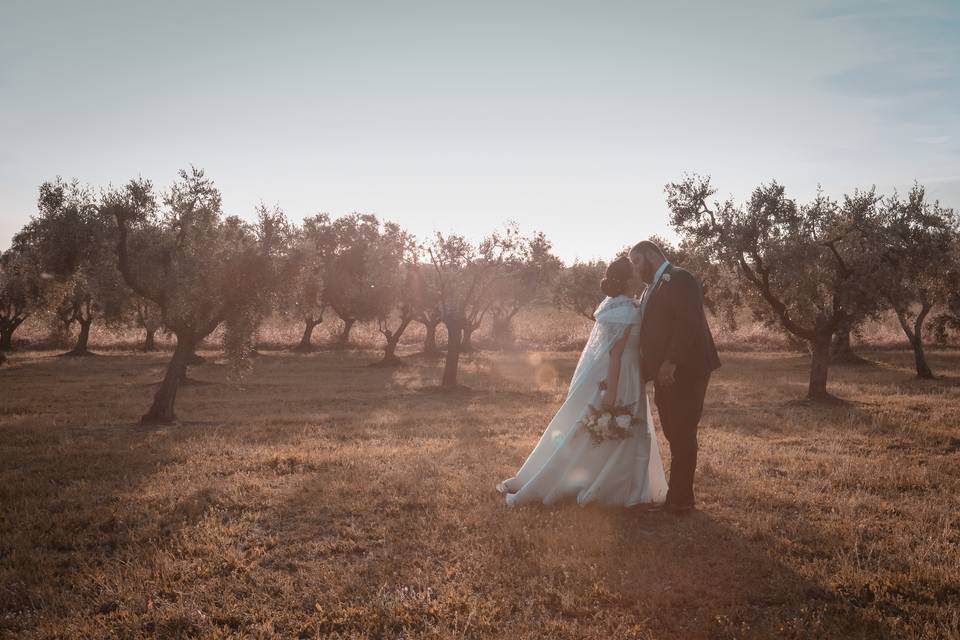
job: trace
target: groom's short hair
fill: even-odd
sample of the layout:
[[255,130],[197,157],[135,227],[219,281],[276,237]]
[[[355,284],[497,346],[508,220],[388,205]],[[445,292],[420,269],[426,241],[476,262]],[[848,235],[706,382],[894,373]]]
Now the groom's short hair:
[[650,240],[645,240],[634,245],[630,251],[630,255],[640,255],[646,253],[652,253],[658,255],[661,259],[665,260],[666,258],[665,254],[659,246]]

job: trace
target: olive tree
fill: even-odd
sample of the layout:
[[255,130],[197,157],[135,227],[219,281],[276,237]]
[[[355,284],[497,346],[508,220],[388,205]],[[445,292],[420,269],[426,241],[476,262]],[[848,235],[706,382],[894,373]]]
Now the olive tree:
[[493,233],[476,245],[458,234],[444,235],[438,232],[427,248],[432,268],[431,274],[439,292],[442,320],[448,335],[445,363],[441,384],[441,388],[452,389],[458,386],[459,361],[465,336],[470,331],[478,310],[488,303],[491,290],[506,276],[504,265],[512,259],[515,248],[514,239],[508,234]]
[[[960,269],[954,267],[946,275],[946,283],[948,290],[941,311],[934,320],[933,327],[936,340],[941,343],[946,343],[952,335],[960,334]],[[955,246],[954,253],[955,264],[960,264],[960,246]]]
[[606,269],[606,263],[602,261],[577,262],[559,271],[553,287],[553,302],[556,307],[574,312],[590,321],[594,321],[594,312],[605,297],[600,288],[600,284]]
[[396,355],[396,349],[405,331],[418,315],[419,294],[416,277],[417,260],[417,246],[414,238],[394,223],[386,223],[376,240],[369,246],[367,258],[367,292],[376,306],[375,317],[378,329],[385,339],[384,354],[381,364],[388,365],[399,364],[400,360]]
[[562,266],[561,261],[552,252],[552,245],[542,232],[538,232],[529,237],[516,236],[516,247],[514,253],[504,266],[505,275],[492,290],[489,311],[492,321],[492,333],[494,341],[501,347],[509,347],[513,342],[513,320],[520,311],[547,297],[551,286]]
[[30,316],[43,308],[44,303],[43,299],[45,291],[43,274],[35,256],[30,253],[12,248],[0,255],[0,351],[12,351],[14,333]]
[[495,241],[503,251],[503,262],[499,264],[498,275],[493,284],[466,304],[460,349],[464,354],[475,350],[472,336],[483,324],[486,318],[491,317],[494,340],[503,347],[512,340],[512,322],[517,313],[534,302],[537,284],[546,284],[554,275],[560,260],[551,254],[551,245],[541,232],[529,238],[523,237],[514,223],[508,223],[502,230],[498,231],[484,241]]
[[437,329],[442,321],[442,311],[439,291],[436,278],[431,277],[433,268],[431,264],[418,261],[408,266],[408,277],[405,281],[412,302],[411,306],[414,314],[414,320],[424,326],[425,330],[423,349],[423,355],[431,357],[439,355],[440,351],[437,344]]
[[75,322],[79,327],[78,338],[72,350],[65,355],[81,356],[90,355],[88,344],[91,326],[98,319],[114,322],[120,322],[126,308],[130,292],[117,269],[114,247],[115,221],[102,213],[91,190],[74,181],[68,183],[59,178],[41,184],[38,202],[38,212],[13,239],[14,247],[21,251],[29,251],[37,255],[43,272],[49,274],[53,280],[46,299],[48,311],[56,316],[67,332]]
[[189,361],[200,342],[223,323],[225,348],[232,362],[241,363],[250,350],[258,309],[262,308],[265,290],[269,282],[268,253],[258,240],[257,229],[239,219],[222,215],[220,191],[201,169],[179,171],[178,178],[163,196],[160,211],[150,181],[135,179],[120,189],[113,189],[102,196],[101,209],[117,221],[117,249],[120,270],[126,282],[140,296],[155,303],[160,308],[164,326],[177,337],[176,346],[150,408],[141,419],[142,424],[176,422],[175,400]]
[[70,356],[87,356],[92,355],[88,348],[90,330],[94,322],[99,319],[110,325],[119,325],[123,322],[129,299],[130,291],[124,284],[116,268],[116,258],[104,256],[104,262],[82,265],[73,273],[68,275],[55,290],[59,292],[56,313],[66,328],[75,322],[79,328],[77,340],[73,348],[63,355]]
[[667,202],[671,212],[671,223],[680,236],[703,249],[710,258],[735,268],[748,296],[746,301],[760,317],[808,343],[812,356],[807,397],[815,402],[833,398],[827,391],[831,338],[841,326],[854,324],[877,306],[878,295],[869,270],[858,268],[857,261],[866,248],[862,238],[845,224],[845,220],[864,217],[863,211],[876,206],[877,197],[872,191],[860,192],[845,198],[842,205],[819,193],[810,203],[800,204],[786,196],[784,187],[775,182],[758,186],[745,204],[738,206],[731,201],[708,203],[715,193],[708,178],[693,175],[666,186]]
[[345,324],[338,340],[341,345],[348,345],[351,330],[357,321],[374,320],[378,310],[376,298],[369,292],[369,252],[381,233],[380,222],[374,215],[354,213],[331,221],[332,243],[332,253],[329,258],[327,269],[328,276],[323,295],[326,303]]
[[956,272],[954,249],[958,236],[958,222],[953,210],[941,207],[938,202],[928,202],[923,186],[915,185],[904,199],[895,194],[878,207],[875,217],[862,227],[870,240],[871,255],[876,256],[874,279],[885,300],[896,314],[899,323],[914,353],[917,377],[928,380],[934,377],[925,357],[923,341],[925,323],[935,305],[949,303],[951,273]]
[[256,222],[252,228],[262,260],[261,270],[258,275],[260,288],[258,295],[253,298],[257,303],[251,307],[251,318],[254,325],[254,330],[251,355],[257,355],[256,342],[262,321],[271,314],[281,312],[285,309],[289,286],[287,269],[294,249],[294,237],[295,227],[291,225],[282,209],[278,206],[268,207],[262,203],[256,207]]
[[152,301],[135,294],[130,297],[130,314],[136,326],[144,330],[144,341],[142,347],[143,352],[151,352],[156,350],[156,334],[162,326],[162,314],[158,305]]
[[299,343],[294,347],[295,351],[308,352],[313,350],[312,336],[316,327],[322,323],[325,306],[324,287],[328,279],[328,268],[335,249],[335,238],[328,214],[321,213],[306,218],[301,225],[293,230],[292,247],[284,262],[284,285],[281,290],[285,298],[284,310],[286,314],[294,317],[305,326]]

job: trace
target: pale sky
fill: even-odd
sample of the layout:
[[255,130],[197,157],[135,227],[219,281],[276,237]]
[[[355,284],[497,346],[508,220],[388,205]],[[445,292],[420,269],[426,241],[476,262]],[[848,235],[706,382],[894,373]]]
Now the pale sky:
[[875,184],[884,192],[920,181],[946,205],[960,208],[960,1],[590,1],[481,1],[193,2],[0,0],[0,250],[36,209],[37,186],[59,175],[99,186],[141,174],[164,188],[190,163],[204,168],[222,190],[226,212],[251,217],[257,203],[279,204],[294,221],[321,210],[336,215],[362,210],[398,222],[423,238],[436,230],[478,237],[510,219],[526,231],[543,230],[563,259],[604,257],[650,234],[669,235],[663,185],[689,171],[711,174],[721,194],[744,199],[757,184],[776,177],[796,197],[809,198],[819,182],[832,196]]

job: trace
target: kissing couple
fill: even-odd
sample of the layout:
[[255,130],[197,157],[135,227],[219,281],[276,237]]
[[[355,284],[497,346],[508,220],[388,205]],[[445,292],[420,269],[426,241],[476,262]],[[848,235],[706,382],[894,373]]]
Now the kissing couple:
[[[595,323],[572,377],[566,399],[515,476],[496,485],[510,506],[527,503],[550,504],[573,497],[581,505],[593,503],[610,506],[648,505],[652,509],[685,514],[695,507],[694,482],[698,446],[697,431],[711,372],[721,366],[704,310],[702,288],[694,274],[669,262],[657,244],[644,240],[609,265],[599,286],[606,296],[594,313]],[[654,382],[654,400],[671,455],[669,485],[665,476],[646,391],[646,382]]]

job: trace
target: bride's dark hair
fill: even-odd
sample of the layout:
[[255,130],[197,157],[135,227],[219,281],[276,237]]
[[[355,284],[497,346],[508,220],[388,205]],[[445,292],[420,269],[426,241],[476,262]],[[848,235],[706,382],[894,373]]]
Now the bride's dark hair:
[[621,256],[608,265],[604,277],[601,282],[600,287],[603,293],[610,297],[615,297],[624,293],[628,282],[633,274],[633,266],[628,257]]

